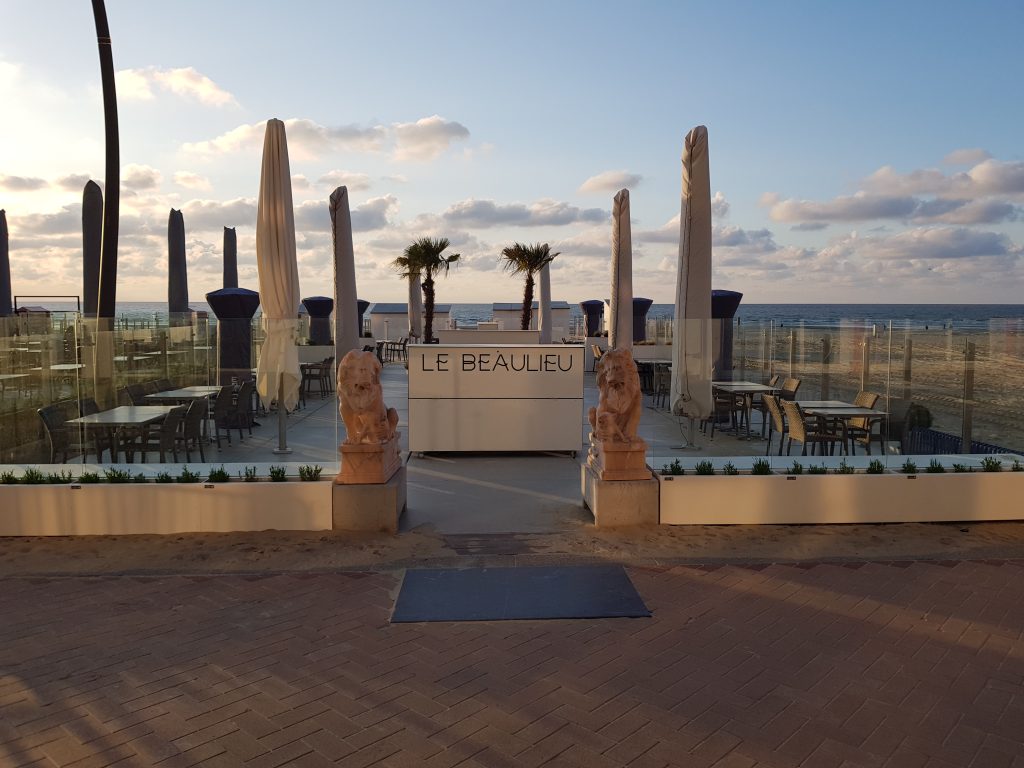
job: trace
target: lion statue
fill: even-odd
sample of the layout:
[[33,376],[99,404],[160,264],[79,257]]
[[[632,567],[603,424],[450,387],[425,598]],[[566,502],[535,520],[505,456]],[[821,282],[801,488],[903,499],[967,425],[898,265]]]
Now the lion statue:
[[394,437],[398,419],[397,411],[384,405],[380,380],[381,364],[373,352],[353,350],[347,353],[339,364],[337,372],[337,389],[339,393],[339,411],[346,428],[345,445],[383,443]]
[[603,441],[632,443],[636,440],[642,408],[642,399],[637,368],[630,350],[613,348],[606,351],[597,363],[597,381],[599,392],[599,405],[589,410],[588,416],[594,438]]

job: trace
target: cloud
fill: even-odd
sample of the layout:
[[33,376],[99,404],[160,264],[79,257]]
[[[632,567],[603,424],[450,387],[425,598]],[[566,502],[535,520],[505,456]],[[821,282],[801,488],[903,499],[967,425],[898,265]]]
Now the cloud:
[[[353,232],[363,232],[383,229],[390,224],[390,217],[398,208],[398,199],[390,194],[380,197],[372,198],[354,207],[350,212]],[[295,221],[297,233],[331,232],[331,222],[328,202],[324,200],[309,200],[295,207]]]
[[458,122],[446,120],[437,114],[411,123],[394,123],[391,128],[395,144],[394,159],[400,161],[428,161],[434,159],[450,146],[453,142],[466,140],[470,134],[469,130]]
[[57,179],[56,185],[62,189],[67,191],[82,192],[85,185],[93,178],[87,174],[72,174]]
[[309,180],[304,174],[293,174],[291,178],[291,182],[293,190],[309,190],[311,187]]
[[359,191],[365,191],[371,187],[371,180],[368,174],[342,170],[331,170],[318,178],[317,183],[329,186],[332,190],[340,186],[346,186],[350,192]]
[[793,231],[817,231],[825,229],[830,225],[826,222],[803,222],[795,225],[789,228]]
[[122,187],[130,190],[141,191],[156,189],[160,184],[162,177],[159,171],[149,166],[138,164],[130,164],[121,169],[121,183]]
[[8,215],[8,223],[12,239],[35,235],[53,235],[80,234],[82,225],[81,204],[63,206],[60,211],[52,213],[33,213],[15,216]]
[[958,260],[976,257],[993,256],[1020,255],[1021,249],[1013,244],[1005,234],[991,231],[981,231],[959,227],[943,227],[939,228],[918,228],[898,233],[888,238],[861,238],[859,250],[868,252],[872,257],[882,259],[918,259],[929,260],[952,259]]
[[155,99],[154,89],[170,92],[175,95],[195,100],[209,106],[238,106],[234,96],[217,85],[214,81],[191,67],[168,69],[162,69],[155,67],[121,70],[116,73],[116,83],[118,96],[127,101],[150,101]]
[[948,175],[937,169],[921,169],[902,174],[890,166],[884,166],[867,177],[862,184],[866,191],[884,195],[920,195],[967,199],[998,195],[1024,195],[1024,161],[1001,161],[989,158],[982,160],[965,172],[958,172]]
[[187,171],[180,171],[173,174],[174,183],[187,189],[202,191],[208,191],[212,189],[212,185],[209,179],[196,173]]
[[727,217],[730,209],[730,205],[721,191],[717,191],[711,199],[711,212],[713,218],[719,219]]
[[952,151],[946,155],[943,162],[948,165],[973,165],[983,162],[992,156],[986,151],[979,148],[965,148]]
[[47,187],[48,183],[44,179],[33,177],[10,176],[0,175],[0,188],[14,192],[36,191]]
[[[381,149],[386,130],[379,126],[364,128],[353,125],[327,127],[307,119],[292,118],[284,121],[289,150],[313,159],[325,153],[345,150],[376,151]],[[200,155],[219,154],[258,149],[262,146],[266,129],[266,121],[258,123],[241,125],[210,140],[184,144],[182,148],[187,152]]]
[[223,226],[234,227],[255,227],[257,212],[257,205],[254,199],[240,198],[226,201],[204,200],[189,200],[181,206],[187,230],[220,230]]
[[799,222],[806,231],[808,225],[814,223],[874,221],[888,219],[912,222],[928,222],[954,224],[971,224],[996,223],[1019,218],[1020,208],[1006,201],[939,198],[923,199],[911,196],[885,196],[860,192],[851,196],[842,196],[823,202],[800,200],[780,200],[770,207],[769,216],[776,222]]
[[448,223],[473,229],[513,224],[523,226],[559,226],[578,223],[593,223],[606,221],[610,216],[609,212],[598,208],[581,209],[568,203],[547,199],[538,200],[528,206],[520,203],[498,204],[491,200],[467,199],[453,204],[443,212],[442,217]]
[[616,192],[624,188],[633,190],[642,180],[642,175],[628,172],[624,170],[611,170],[602,172],[587,179],[580,186],[578,191],[585,194],[598,193]]

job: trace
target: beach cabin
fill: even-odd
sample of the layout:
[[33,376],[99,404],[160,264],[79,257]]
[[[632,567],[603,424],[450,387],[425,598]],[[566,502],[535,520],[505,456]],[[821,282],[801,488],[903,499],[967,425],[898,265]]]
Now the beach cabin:
[[[375,340],[398,340],[408,335],[409,326],[408,321],[408,303],[374,303],[369,310],[371,334]],[[450,328],[451,304],[435,304],[433,327],[435,331]]]
[[[514,303],[492,303],[492,320],[498,322],[501,330],[513,330],[520,329],[520,322],[522,311],[522,302]],[[552,326],[552,341],[560,341],[562,337],[568,337],[572,327],[570,306],[566,301],[553,301],[551,302]],[[538,329],[538,322],[539,302],[534,301],[532,306],[531,329]]]

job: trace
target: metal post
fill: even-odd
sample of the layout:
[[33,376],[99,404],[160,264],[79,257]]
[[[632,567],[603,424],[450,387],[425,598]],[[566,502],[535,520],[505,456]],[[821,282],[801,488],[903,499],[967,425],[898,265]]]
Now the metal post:
[[912,396],[912,348],[913,344],[908,332],[904,347],[903,364],[903,399],[909,402]]
[[279,382],[277,398],[278,418],[278,447],[272,451],[276,454],[289,454],[292,452],[287,443],[287,411],[285,406],[284,391],[284,377],[279,374]]
[[830,334],[826,334],[821,340],[822,341],[821,364],[822,368],[821,373],[821,394],[820,396],[822,400],[828,400],[830,396],[830,380],[829,363],[831,355],[831,349],[832,347]]
[[795,329],[790,331],[789,336],[788,378],[795,378],[796,360],[796,336]]
[[972,445],[974,376],[976,347],[974,342],[967,341],[965,351],[964,387],[963,400],[962,437],[961,453],[971,453]]
[[861,378],[860,387],[861,391],[869,391],[871,356],[871,337],[865,335],[862,345]]

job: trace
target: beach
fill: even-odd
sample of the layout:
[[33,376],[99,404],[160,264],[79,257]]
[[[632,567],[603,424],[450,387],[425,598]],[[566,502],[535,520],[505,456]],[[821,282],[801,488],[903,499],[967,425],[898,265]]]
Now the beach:
[[276,531],[219,534],[203,533],[160,536],[108,536],[0,538],[0,577],[222,573],[307,572],[350,570],[388,570],[413,567],[464,567],[472,565],[538,565],[604,562],[637,565],[907,560],[918,561],[1017,559],[1024,557],[1024,522],[805,526],[665,526],[605,530],[581,523],[573,529],[529,534],[443,535],[425,525],[399,535]]

